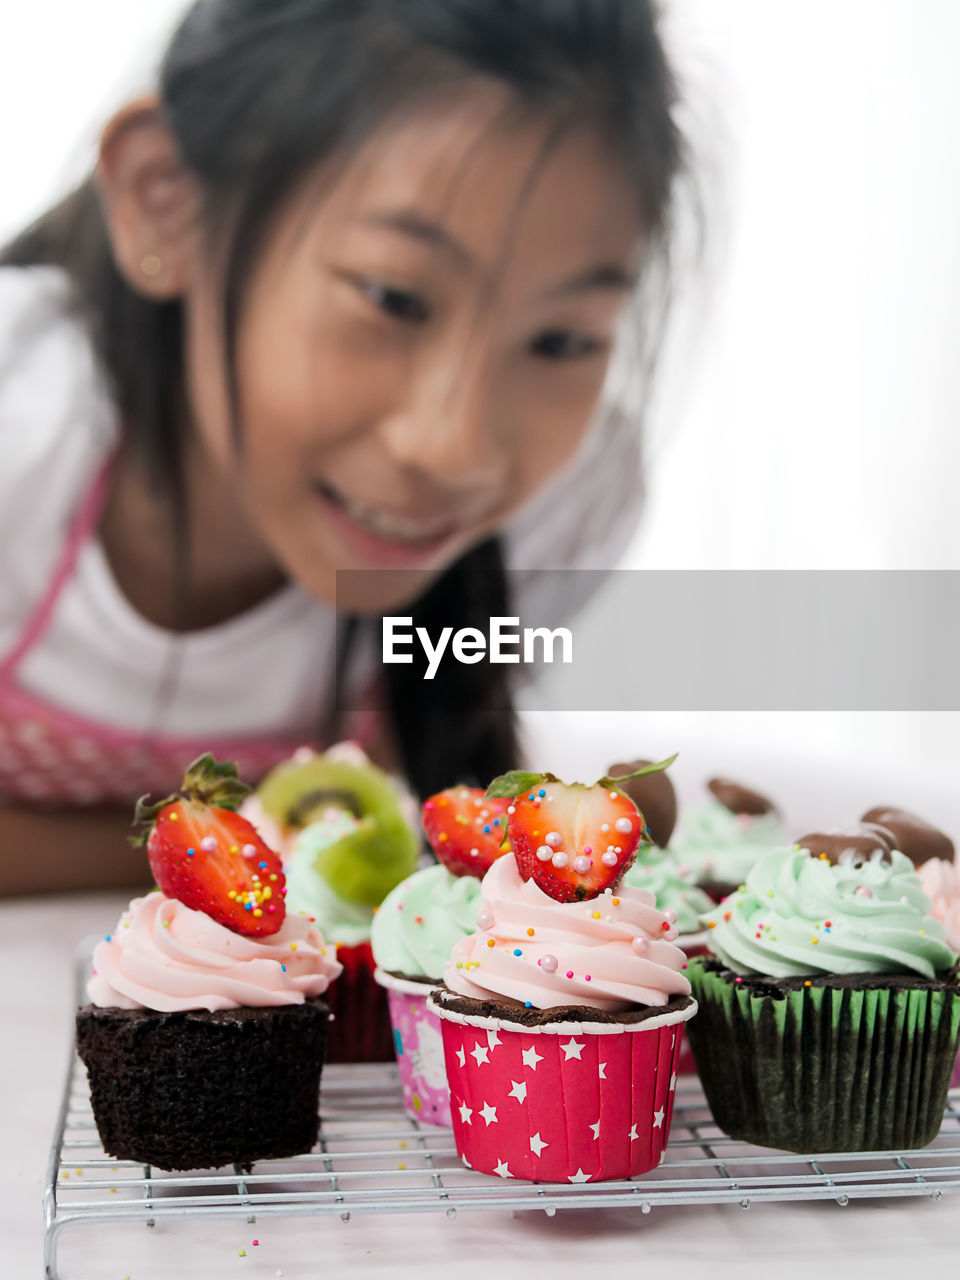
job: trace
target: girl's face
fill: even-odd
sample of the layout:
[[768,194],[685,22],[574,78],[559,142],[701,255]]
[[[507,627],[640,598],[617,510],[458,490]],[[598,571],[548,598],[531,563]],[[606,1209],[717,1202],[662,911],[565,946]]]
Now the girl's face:
[[[418,115],[379,131],[328,188],[308,181],[282,212],[248,283],[235,354],[242,444],[234,447],[223,368],[219,307],[222,285],[211,270],[196,273],[187,295],[189,389],[200,440],[234,485],[246,515],[282,567],[310,593],[353,611],[381,611],[413,599],[462,553],[497,530],[569,461],[585,435],[600,396],[617,326],[638,268],[641,231],[636,199],[627,179],[593,131],[572,132],[544,154],[549,125],[498,126],[505,99],[471,89],[444,111]],[[405,573],[341,576],[337,570],[386,570]]]

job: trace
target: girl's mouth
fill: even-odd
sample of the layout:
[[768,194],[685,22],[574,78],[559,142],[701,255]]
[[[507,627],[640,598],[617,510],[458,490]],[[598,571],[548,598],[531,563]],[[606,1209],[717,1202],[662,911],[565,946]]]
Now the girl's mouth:
[[460,525],[448,519],[428,519],[403,513],[384,511],[351,498],[324,482],[316,482],[315,490],[338,529],[365,559],[396,566],[402,561],[412,564],[432,556],[460,531]]

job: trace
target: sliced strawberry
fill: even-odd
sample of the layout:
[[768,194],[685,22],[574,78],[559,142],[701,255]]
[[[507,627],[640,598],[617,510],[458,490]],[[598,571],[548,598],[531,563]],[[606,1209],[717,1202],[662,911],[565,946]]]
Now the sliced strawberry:
[[[605,777],[591,786],[578,783],[566,784],[551,774],[515,772],[496,779],[487,790],[488,798],[513,797],[508,808],[508,835],[522,878],[533,879],[545,893],[560,902],[589,899],[614,886],[634,860],[638,847],[651,839],[640,810],[619,786],[626,779]],[[634,776],[663,770],[673,760],[640,769]]]
[[429,842],[440,862],[455,876],[469,875],[481,878],[496,859],[509,851],[506,832],[508,800],[487,799],[481,789],[459,786],[438,793],[425,801],[422,810],[422,823]]
[[187,769],[181,793],[151,805],[144,799],[137,804],[135,844],[146,844],[151,869],[162,893],[202,912],[236,933],[254,937],[270,936],[279,930],[285,918],[285,881],[280,858],[266,845],[250,822],[233,811],[250,789],[237,778],[236,765],[216,762],[209,754],[199,758]]

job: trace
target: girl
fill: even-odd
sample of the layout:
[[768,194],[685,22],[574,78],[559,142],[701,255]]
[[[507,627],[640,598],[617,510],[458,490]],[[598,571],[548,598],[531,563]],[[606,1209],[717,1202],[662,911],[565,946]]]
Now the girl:
[[[163,60],[157,92],[125,106],[104,129],[96,173],[0,254],[0,892],[127,882],[141,864],[124,849],[132,797],[172,786],[191,756],[210,748],[255,778],[298,744],[354,733],[381,764],[401,769],[421,795],[462,778],[485,779],[517,764],[516,730],[503,666],[445,664],[431,683],[413,666],[375,666],[380,614],[403,612],[425,627],[479,625],[511,611],[504,568],[609,567],[637,512],[638,440],[598,408],[621,320],[663,264],[682,146],[672,117],[673,86],[649,0],[197,0],[183,19]],[[374,714],[350,720],[343,689],[363,690]]]

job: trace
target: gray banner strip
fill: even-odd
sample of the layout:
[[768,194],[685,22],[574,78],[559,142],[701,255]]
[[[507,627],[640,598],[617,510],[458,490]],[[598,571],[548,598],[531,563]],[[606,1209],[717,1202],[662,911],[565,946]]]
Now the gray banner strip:
[[[537,662],[522,662],[523,644],[505,645],[502,654],[519,654],[522,660],[509,666],[516,673],[518,705],[565,710],[960,710],[960,571],[593,571],[547,570],[508,573],[513,624],[499,624],[505,634],[528,628],[566,628],[571,634],[572,662],[561,662],[562,636],[554,644],[554,663],[542,662],[543,640],[534,640]],[[432,622],[428,634],[394,646],[394,655],[409,654],[416,673],[440,678],[442,664],[458,661],[454,655],[490,661],[489,625],[471,618],[486,638],[483,646],[473,633],[456,638],[468,619],[452,617]],[[389,574],[392,599],[403,599],[402,575]],[[374,617],[377,657],[383,659],[381,622]],[[391,604],[391,617],[411,617],[412,608]],[[409,624],[393,623],[395,639],[412,630]],[[365,599],[377,598],[374,584],[367,582]],[[451,629],[441,653],[441,626]],[[351,584],[348,598],[356,598],[357,584]],[[339,579],[370,575],[338,574]]]

